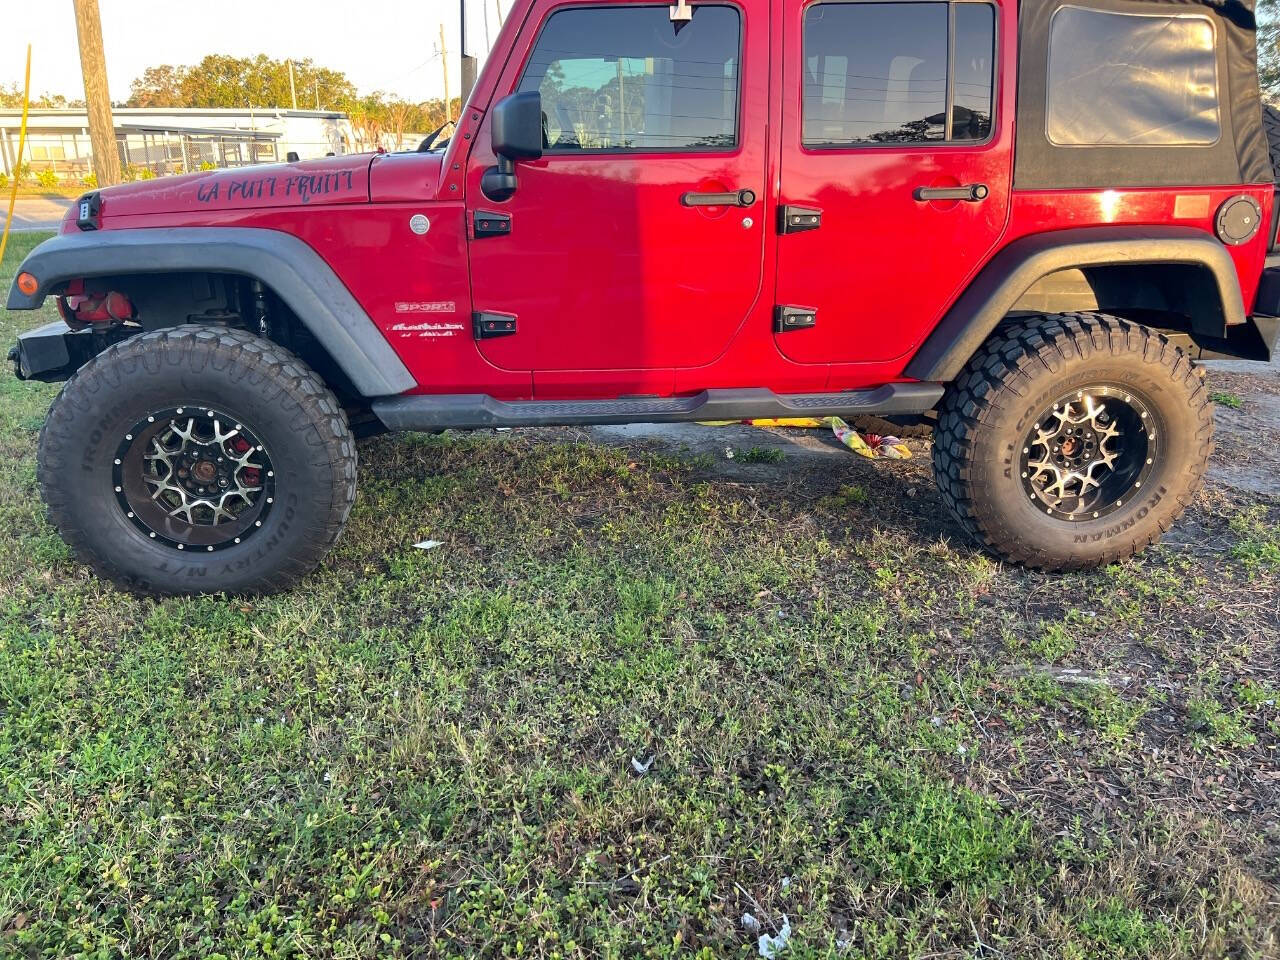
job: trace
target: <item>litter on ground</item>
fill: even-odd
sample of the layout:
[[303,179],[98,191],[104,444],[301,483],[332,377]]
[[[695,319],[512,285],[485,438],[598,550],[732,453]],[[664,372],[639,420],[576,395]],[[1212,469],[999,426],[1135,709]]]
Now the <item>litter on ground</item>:
[[[721,426],[743,424],[760,427],[819,428],[825,426],[830,426],[836,438],[846,447],[867,458],[910,459],[912,455],[905,443],[899,437],[860,433],[838,417],[821,418],[762,418],[738,421],[699,421],[703,426]],[[726,456],[732,460],[733,455],[731,447],[726,449]]]

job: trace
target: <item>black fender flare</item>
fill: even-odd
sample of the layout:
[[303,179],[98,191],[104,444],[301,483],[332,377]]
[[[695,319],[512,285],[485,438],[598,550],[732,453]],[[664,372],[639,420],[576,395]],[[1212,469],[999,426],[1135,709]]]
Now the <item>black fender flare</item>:
[[6,303],[9,310],[37,309],[56,284],[79,277],[199,271],[238,274],[258,279],[272,289],[291,309],[364,397],[398,395],[415,386],[414,378],[361,305],[317,252],[297,237],[272,229],[233,227],[123,228],[62,234],[40,243],[24,260],[17,272],[35,275],[39,285],[32,295],[23,294],[14,283]]
[[1118,226],[1075,228],[1032,235],[1015,240],[999,251],[964,291],[907,364],[903,375],[922,381],[948,382],[955,379],[984,341],[1034,283],[1044,277],[1063,270],[1099,266],[1154,264],[1182,264],[1206,269],[1213,277],[1220,302],[1225,338],[1228,328],[1247,320],[1235,266],[1225,246],[1207,232],[1189,227],[1144,227]]

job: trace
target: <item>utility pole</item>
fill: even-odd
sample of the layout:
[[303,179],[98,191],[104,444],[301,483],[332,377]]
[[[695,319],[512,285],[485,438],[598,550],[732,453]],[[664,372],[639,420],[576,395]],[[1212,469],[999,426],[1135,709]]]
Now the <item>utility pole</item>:
[[460,102],[465,104],[474,85],[476,77],[476,61],[474,57],[468,55],[466,28],[467,15],[466,0],[459,0],[460,10],[460,75],[461,79]]
[[98,0],[73,0],[93,157],[93,168],[97,183],[101,188],[121,182],[121,168],[115,137],[107,79]]
[[294,70],[292,60],[287,60],[288,66],[292,108],[294,111],[298,110],[295,83]]
[[445,122],[447,123],[452,120],[451,101],[449,89],[449,74],[448,59],[445,36],[445,29],[442,22],[439,27],[440,37],[440,53],[443,71],[444,91],[444,102]]

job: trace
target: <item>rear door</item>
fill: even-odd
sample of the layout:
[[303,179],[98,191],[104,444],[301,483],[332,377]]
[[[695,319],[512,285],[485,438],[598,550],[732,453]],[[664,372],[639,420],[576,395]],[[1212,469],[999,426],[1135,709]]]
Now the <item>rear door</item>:
[[904,356],[928,332],[1000,238],[1007,217],[1010,176],[1010,134],[995,123],[997,31],[1002,17],[994,4],[983,2],[828,2],[789,5],[783,35],[784,114],[780,198],[791,214],[780,222],[776,303],[793,307],[797,321],[775,325],[777,346],[788,358],[806,363],[884,361]]
[[769,25],[763,15],[749,24],[746,8],[730,3],[694,3],[691,21],[672,20],[669,5],[602,2],[582,6],[543,1],[535,6],[495,96],[537,89],[543,99],[545,154],[540,160],[518,163],[519,188],[507,202],[496,204],[484,198],[478,183],[485,167],[494,162],[484,127],[470,161],[467,203],[473,220],[491,211],[511,217],[510,233],[470,240],[474,300],[477,310],[516,317],[516,333],[479,340],[483,356],[501,367],[534,370],[535,392],[545,395],[669,391],[674,368],[710,363],[723,351],[758,299],[762,282]]

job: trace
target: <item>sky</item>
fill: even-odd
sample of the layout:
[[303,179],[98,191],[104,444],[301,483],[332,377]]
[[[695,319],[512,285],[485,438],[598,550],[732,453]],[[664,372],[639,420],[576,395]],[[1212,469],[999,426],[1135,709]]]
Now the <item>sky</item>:
[[[146,67],[162,63],[193,64],[210,52],[242,56],[264,53],[276,59],[310,57],[316,64],[343,71],[362,94],[379,90],[415,102],[443,96],[443,81],[439,48],[439,27],[444,23],[450,63],[450,91],[458,94],[459,0],[218,0],[210,4],[154,3],[137,0],[99,0],[111,100],[118,103],[128,98],[131,83]],[[62,94],[73,100],[83,96],[72,0],[14,0],[17,16],[5,15],[5,29],[0,32],[0,84],[22,83],[26,44],[32,44],[32,95]],[[487,9],[491,39],[498,32],[495,0],[466,0],[469,52],[481,59],[486,50],[483,12]],[[497,0],[505,14],[514,0]]]

